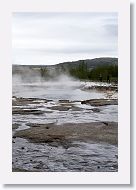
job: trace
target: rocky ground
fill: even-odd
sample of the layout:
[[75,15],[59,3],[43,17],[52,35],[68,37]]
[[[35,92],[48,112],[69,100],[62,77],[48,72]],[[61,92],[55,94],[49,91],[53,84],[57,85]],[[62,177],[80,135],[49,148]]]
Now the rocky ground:
[[32,126],[28,129],[18,131],[14,134],[13,138],[14,138],[18,137],[27,139],[31,142],[36,143],[49,143],[57,145],[66,146],[69,142],[76,141],[82,141],[87,142],[85,141],[103,142],[115,145],[117,145],[117,141],[118,141],[117,137],[118,129],[117,123],[113,122],[94,122],[92,123],[77,123],[79,124],[69,123],[60,125],[50,124],[34,124],[29,126]]
[[[75,100],[61,99],[56,101],[43,98],[26,98],[13,96],[12,101],[12,106],[13,122],[12,127],[13,133],[12,148],[12,166],[14,172],[24,172],[28,171],[31,172],[58,171],[56,172],[65,171],[78,171],[101,172],[118,171],[118,134],[117,111],[117,106],[118,102],[115,93],[117,89],[110,86],[104,90],[105,98],[101,98],[84,100]],[[82,90],[92,90],[92,88],[87,88]]]

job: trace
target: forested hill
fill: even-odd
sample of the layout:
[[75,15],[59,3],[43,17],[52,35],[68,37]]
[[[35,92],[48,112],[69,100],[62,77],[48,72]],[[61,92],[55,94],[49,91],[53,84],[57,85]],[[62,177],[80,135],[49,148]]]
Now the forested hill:
[[113,65],[113,64],[117,65],[118,63],[118,58],[105,57],[101,57],[101,58],[88,59],[75,61],[67,62],[60,63],[48,66],[47,64],[46,66],[46,62],[44,65],[21,65],[21,68],[20,65],[14,65],[13,63],[13,73],[16,69],[18,70],[20,66],[20,69],[24,67],[25,68],[29,68],[33,69],[33,68],[35,69],[47,67],[48,68],[60,67],[71,68],[75,68],[80,66],[78,65],[84,64],[88,67],[86,68],[94,68],[100,66],[109,65]]
[[41,76],[44,80],[56,78],[62,74],[70,75],[78,79],[97,80],[99,80],[99,76],[102,75],[103,80],[106,80],[108,75],[112,78],[112,79],[117,81],[118,77],[118,58],[112,58],[106,57],[108,58],[100,58],[81,60],[69,62],[60,63],[55,65],[13,65],[12,68],[12,72],[13,76],[15,74],[22,76],[23,80],[25,78],[34,78],[37,76]]
[[66,62],[60,63],[54,66],[56,67],[60,67],[71,68],[75,68],[80,66],[78,65],[85,64],[87,68],[94,68],[99,66],[103,66],[114,65],[112,64],[117,65],[118,63],[118,58],[104,57],[99,58],[91,59],[81,60],[69,62]]

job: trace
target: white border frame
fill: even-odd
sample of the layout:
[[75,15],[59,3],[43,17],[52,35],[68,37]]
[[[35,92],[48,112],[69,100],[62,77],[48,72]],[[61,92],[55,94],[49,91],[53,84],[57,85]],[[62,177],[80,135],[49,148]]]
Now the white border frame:
[[[55,0],[5,0],[0,2],[0,21],[1,25],[0,34],[0,75],[1,77],[0,84],[2,88],[0,95],[1,95],[0,102],[1,107],[0,111],[1,119],[1,131],[0,144],[1,148],[0,165],[0,180],[5,184],[130,184],[130,30],[130,12],[129,1],[127,0]],[[12,95],[12,61],[11,38],[11,12],[30,12],[36,12],[118,12],[118,37],[119,71],[119,91],[118,122],[118,137],[119,141],[118,150],[119,155],[118,160],[118,172],[12,172],[12,144],[11,146],[12,138],[12,103],[11,99]]]

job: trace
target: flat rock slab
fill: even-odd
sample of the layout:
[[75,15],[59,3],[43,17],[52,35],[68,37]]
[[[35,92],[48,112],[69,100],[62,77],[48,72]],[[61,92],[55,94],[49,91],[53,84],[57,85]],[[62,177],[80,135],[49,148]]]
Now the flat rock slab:
[[99,106],[114,105],[118,105],[118,100],[116,99],[91,99],[89,100],[81,101],[81,104],[90,104],[92,106]]
[[18,98],[14,96],[12,97],[15,99],[12,99],[12,105],[15,106],[24,106],[30,104],[37,104],[41,102],[39,101],[43,101],[45,103],[52,101],[52,100],[41,99],[37,98],[21,98],[23,97]]
[[12,109],[12,114],[16,114],[27,115],[32,114],[37,115],[44,114],[44,111],[40,110],[32,109]]
[[68,123],[60,125],[51,124],[47,124],[39,126],[40,125],[34,127],[34,123],[32,128],[27,129],[19,131],[15,133],[14,137],[18,137],[27,139],[35,143],[48,143],[57,142],[62,144],[68,141],[79,140],[84,141],[89,140],[97,142],[103,142],[115,145],[119,144],[118,143],[118,123],[114,122],[94,122],[90,123],[82,123],[76,124],[72,123]]
[[47,125],[54,125],[56,123],[51,123],[44,125],[46,124],[33,123],[28,123],[25,125],[32,127],[46,127],[48,130],[49,126]]
[[62,111],[67,111],[71,108],[70,107],[60,106],[54,106],[50,107],[47,107],[48,109]]

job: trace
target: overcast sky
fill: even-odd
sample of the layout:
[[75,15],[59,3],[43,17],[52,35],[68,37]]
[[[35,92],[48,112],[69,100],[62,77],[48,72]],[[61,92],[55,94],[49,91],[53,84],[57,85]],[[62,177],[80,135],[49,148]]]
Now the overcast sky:
[[118,35],[118,21],[116,13],[13,13],[12,36],[13,58],[12,63],[15,64],[25,64],[23,65],[31,64],[35,65],[42,64],[48,65],[68,61],[84,59],[90,59],[98,57],[118,57],[117,39]]

